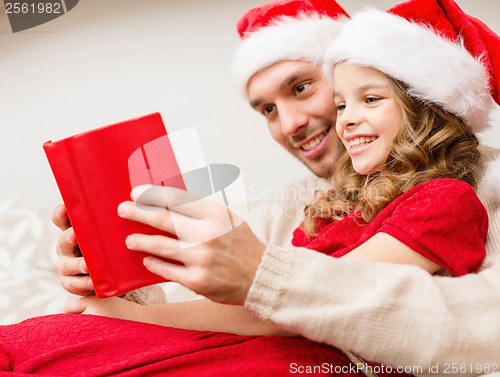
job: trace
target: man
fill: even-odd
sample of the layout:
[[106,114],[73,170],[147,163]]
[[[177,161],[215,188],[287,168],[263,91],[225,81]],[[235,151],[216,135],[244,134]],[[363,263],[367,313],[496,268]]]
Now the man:
[[[256,316],[315,340],[355,351],[365,358],[394,366],[417,367],[411,373],[422,375],[448,372],[463,375],[477,375],[498,370],[500,327],[497,317],[500,306],[500,203],[487,192],[484,180],[478,189],[478,193],[489,213],[490,227],[486,246],[488,254],[482,272],[460,278],[435,277],[416,267],[336,259],[305,249],[285,246],[302,215],[298,210],[295,217],[274,218],[268,215],[258,232],[260,240],[245,226],[205,244],[203,264],[194,258],[183,268],[153,261],[148,267],[218,302],[243,305]],[[314,54],[302,55],[303,48],[295,56],[291,51],[255,65],[241,76],[251,105],[265,116],[274,139],[320,176],[327,176],[341,150],[331,129],[334,119],[332,98],[332,89],[328,88],[317,65],[321,63]],[[261,31],[270,36],[287,25],[268,23],[269,19],[278,15],[296,16],[295,1],[287,2],[272,2],[247,13],[239,24],[241,31],[250,29],[243,42],[258,45],[259,39],[250,39]],[[60,255],[59,272],[62,276],[86,272],[82,260],[67,257],[77,247],[69,230],[60,237],[58,246]],[[71,277],[74,291],[82,293],[92,287],[83,284],[89,277]],[[294,186],[294,190],[309,189],[325,184],[312,176],[308,181]],[[55,212],[54,222],[64,228],[65,212],[59,207]],[[484,161],[493,160],[498,151],[483,148]],[[218,252],[229,242],[231,246],[231,255],[222,255]],[[278,204],[283,207],[296,203],[293,197]],[[261,40],[261,49],[268,45],[269,37]],[[307,35],[309,42],[319,38]],[[272,54],[277,45],[269,44]],[[294,38],[297,47],[304,47]]]

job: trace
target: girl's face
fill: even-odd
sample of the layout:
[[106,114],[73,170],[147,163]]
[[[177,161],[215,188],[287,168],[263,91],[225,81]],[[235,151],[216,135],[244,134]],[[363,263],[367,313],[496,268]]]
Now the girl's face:
[[395,99],[386,76],[380,72],[374,69],[346,63],[340,63],[335,66],[334,73],[334,82],[335,86],[334,99],[337,112],[336,131],[351,157],[355,171],[363,175],[382,170],[386,162],[396,136],[401,128],[402,122],[402,111]]

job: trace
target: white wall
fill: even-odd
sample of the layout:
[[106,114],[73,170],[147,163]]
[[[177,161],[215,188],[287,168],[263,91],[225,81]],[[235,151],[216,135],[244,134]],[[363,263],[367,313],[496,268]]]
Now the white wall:
[[[1,198],[56,203],[60,198],[41,147],[47,139],[56,140],[82,131],[157,111],[162,113],[168,132],[196,125],[208,161],[232,163],[241,168],[247,187],[279,187],[305,175],[307,171],[271,140],[262,117],[252,111],[232,83],[230,73],[232,52],[238,42],[234,24],[243,11],[266,1],[235,0],[80,0],[79,4],[69,13],[47,24],[13,35],[3,9],[0,15],[0,120],[2,146],[0,150]],[[500,34],[500,7],[497,0],[458,0],[463,9],[484,21]],[[338,2],[351,13],[369,2],[382,10],[398,2],[388,0],[346,0]],[[484,134],[484,143],[500,148],[500,115],[496,110],[494,120],[495,128]]]

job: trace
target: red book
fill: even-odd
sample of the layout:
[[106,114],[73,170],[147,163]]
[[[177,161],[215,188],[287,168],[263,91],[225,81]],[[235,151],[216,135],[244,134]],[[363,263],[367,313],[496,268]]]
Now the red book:
[[117,204],[130,199],[130,192],[133,187],[144,184],[164,184],[185,189],[184,183],[160,115],[156,113],[150,115],[103,127],[76,135],[54,142],[45,142],[43,147],[60,191],[83,256],[85,260],[98,297],[102,298],[120,295],[135,289],[165,281],[164,279],[148,271],[143,265],[142,261],[147,254],[129,250],[125,245],[125,238],[132,233],[159,234],[159,231],[148,226],[120,218],[117,213]]

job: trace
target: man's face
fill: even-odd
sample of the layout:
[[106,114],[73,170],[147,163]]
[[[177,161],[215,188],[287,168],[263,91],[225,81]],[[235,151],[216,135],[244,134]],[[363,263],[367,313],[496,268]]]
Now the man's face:
[[339,156],[345,150],[335,131],[335,119],[333,93],[333,89],[324,77],[320,68],[308,62],[300,61],[282,61],[264,69],[251,77],[247,85],[247,89],[250,103],[254,109],[264,115],[273,139],[301,161],[318,176],[327,177],[331,174]]

